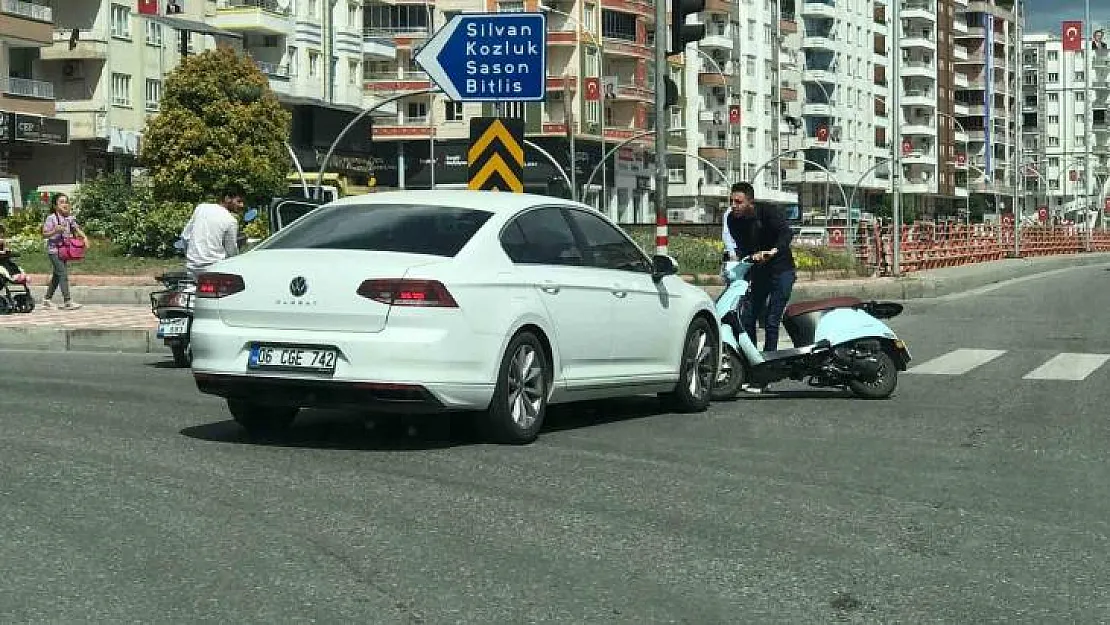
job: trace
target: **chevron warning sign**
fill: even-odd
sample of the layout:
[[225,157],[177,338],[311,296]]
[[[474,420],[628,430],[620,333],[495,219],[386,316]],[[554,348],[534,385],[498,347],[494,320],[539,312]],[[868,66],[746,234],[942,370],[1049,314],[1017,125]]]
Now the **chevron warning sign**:
[[524,156],[523,148],[524,124],[522,119],[511,118],[478,117],[471,120],[471,142],[468,152],[468,189],[473,190],[492,190],[523,193],[523,178]]

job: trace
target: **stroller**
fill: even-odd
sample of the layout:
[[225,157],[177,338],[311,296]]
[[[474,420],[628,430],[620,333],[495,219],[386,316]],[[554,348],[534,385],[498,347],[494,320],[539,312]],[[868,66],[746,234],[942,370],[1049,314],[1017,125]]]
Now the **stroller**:
[[12,313],[30,313],[34,310],[35,304],[29,286],[29,277],[11,260],[19,255],[9,251],[0,250],[0,315]]

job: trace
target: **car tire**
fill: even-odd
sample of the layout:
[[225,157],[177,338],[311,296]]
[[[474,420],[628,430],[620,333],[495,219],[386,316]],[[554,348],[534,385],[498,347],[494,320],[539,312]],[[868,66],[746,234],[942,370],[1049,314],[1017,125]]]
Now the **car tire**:
[[691,323],[684,339],[679,370],[679,381],[674,390],[661,396],[666,406],[673,411],[688,413],[705,411],[710,404],[713,385],[716,379],[719,359],[719,343],[712,324],[703,317],[698,316]]
[[299,412],[299,407],[281,406],[272,406],[240,400],[229,399],[227,402],[228,408],[236,422],[245,429],[248,435],[253,438],[268,438],[278,436],[286,433]]
[[549,385],[552,378],[549,363],[541,341],[533,332],[525,330],[518,333],[510,340],[502,359],[492,400],[485,416],[485,428],[490,437],[497,442],[509,444],[527,444],[535,441],[542,427],[546,413]]

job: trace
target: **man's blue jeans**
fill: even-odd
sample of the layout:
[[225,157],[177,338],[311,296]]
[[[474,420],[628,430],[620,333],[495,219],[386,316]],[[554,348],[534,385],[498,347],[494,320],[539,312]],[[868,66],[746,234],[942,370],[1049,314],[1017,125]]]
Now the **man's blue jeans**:
[[758,345],[757,334],[757,319],[765,322],[765,340],[763,351],[774,351],[778,349],[778,339],[781,318],[791,295],[796,278],[796,271],[786,271],[779,273],[760,272],[752,275],[748,305],[743,308],[742,321],[745,330],[754,344]]

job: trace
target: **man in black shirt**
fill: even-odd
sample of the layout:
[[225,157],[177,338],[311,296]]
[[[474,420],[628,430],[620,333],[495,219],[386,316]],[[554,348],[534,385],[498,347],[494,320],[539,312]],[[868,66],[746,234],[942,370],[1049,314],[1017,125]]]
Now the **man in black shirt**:
[[795,265],[790,248],[793,232],[780,211],[766,207],[756,208],[753,186],[745,181],[732,185],[729,211],[725,215],[722,234],[726,250],[733,259],[750,255],[756,263],[750,271],[749,280],[751,285],[749,303],[742,320],[745,330],[753,342],[757,344],[757,320],[763,320],[765,327],[764,351],[777,351],[780,321],[796,279]]

